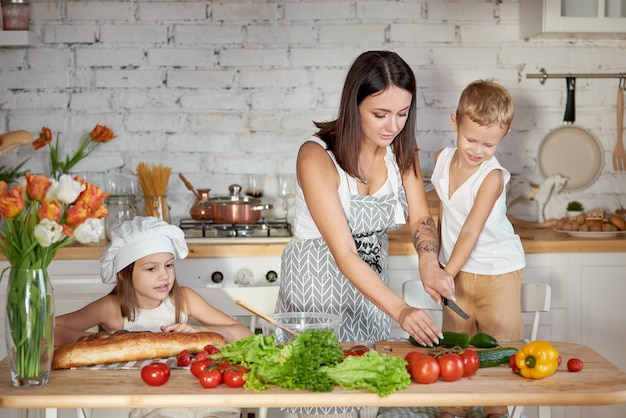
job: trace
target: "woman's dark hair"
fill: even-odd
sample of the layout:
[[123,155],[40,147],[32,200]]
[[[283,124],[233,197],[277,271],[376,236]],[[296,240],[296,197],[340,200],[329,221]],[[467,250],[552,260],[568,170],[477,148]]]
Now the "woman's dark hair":
[[402,130],[394,140],[392,145],[401,173],[413,168],[416,173],[415,161],[417,150],[416,135],[416,80],[413,72],[409,66],[397,53],[389,51],[369,51],[360,55],[354,62],[348,72],[343,88],[338,116],[336,120],[328,122],[314,122],[319,131],[315,134],[326,143],[328,149],[332,151],[339,165],[351,176],[358,177],[358,159],[361,134],[361,119],[358,107],[364,99],[371,95],[382,91],[393,85],[410,92],[412,96],[411,104],[406,124]]
[[[136,316],[136,308],[138,304],[136,293],[133,287],[132,280],[132,275],[135,263],[133,262],[118,273],[116,285],[110,293],[116,296],[120,304],[122,316],[130,321],[134,321]],[[189,311],[186,299],[177,281],[175,279],[170,292],[171,300],[175,307],[175,322],[179,323],[181,319],[180,314],[184,307],[188,313]]]

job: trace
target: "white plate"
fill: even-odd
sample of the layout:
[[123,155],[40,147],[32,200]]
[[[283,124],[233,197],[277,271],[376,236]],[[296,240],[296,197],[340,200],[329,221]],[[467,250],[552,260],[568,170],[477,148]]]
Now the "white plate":
[[595,182],[601,173],[604,163],[604,152],[598,139],[584,128],[575,126],[562,126],[551,131],[543,140],[540,146],[538,157],[538,166],[545,179],[557,173],[569,178],[564,188],[568,190],[578,190],[586,188]]
[[573,237],[586,238],[605,238],[614,237],[626,233],[626,231],[570,231],[562,230],[554,228],[554,231],[567,234]]

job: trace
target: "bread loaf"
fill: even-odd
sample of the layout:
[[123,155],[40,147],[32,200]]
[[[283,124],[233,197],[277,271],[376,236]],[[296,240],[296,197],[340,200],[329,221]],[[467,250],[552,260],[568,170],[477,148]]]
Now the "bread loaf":
[[621,231],[626,230],[626,220],[616,215],[611,215],[608,219],[608,221],[612,224],[617,227],[617,229]]
[[219,347],[225,345],[226,341],[222,335],[211,332],[183,333],[159,332],[130,332],[122,331],[114,334],[102,333],[94,334],[86,338],[82,338],[76,343],[60,347],[55,350],[52,365],[52,369],[60,369],[118,362],[123,362],[176,356],[184,350],[188,350],[192,354],[202,351],[206,345],[213,345]]

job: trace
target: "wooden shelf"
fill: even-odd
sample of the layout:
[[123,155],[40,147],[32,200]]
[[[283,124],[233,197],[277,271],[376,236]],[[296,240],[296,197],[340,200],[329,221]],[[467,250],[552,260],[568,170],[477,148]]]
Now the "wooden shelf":
[[31,44],[34,39],[34,33],[24,30],[25,31],[2,30],[0,33],[0,46],[27,46]]

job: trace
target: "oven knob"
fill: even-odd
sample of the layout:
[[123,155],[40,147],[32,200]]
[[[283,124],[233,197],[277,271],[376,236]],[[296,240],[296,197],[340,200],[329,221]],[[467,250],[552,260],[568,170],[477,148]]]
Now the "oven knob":
[[268,282],[272,283],[276,281],[277,281],[278,277],[277,273],[275,271],[271,270],[266,273],[265,277]]
[[242,286],[246,286],[251,284],[254,280],[254,276],[251,270],[250,270],[246,268],[243,268],[238,271],[237,272],[235,278],[235,283]]
[[216,271],[211,274],[211,281],[215,283],[220,283],[223,281],[224,277],[223,273],[219,272],[221,271]]

